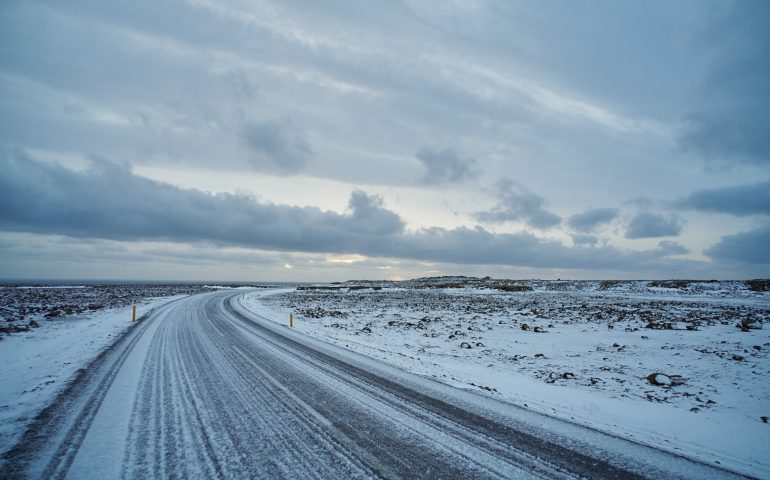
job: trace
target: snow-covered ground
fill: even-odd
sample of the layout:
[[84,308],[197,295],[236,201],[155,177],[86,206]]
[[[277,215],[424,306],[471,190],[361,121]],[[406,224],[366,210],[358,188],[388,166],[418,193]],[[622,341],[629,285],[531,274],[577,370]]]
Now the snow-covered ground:
[[[240,302],[255,313],[285,324],[293,313],[295,330],[443,382],[585,425],[760,478],[770,478],[770,425],[762,417],[770,416],[770,327],[770,297],[766,291],[752,291],[740,282],[676,285],[623,282],[619,284],[543,282],[531,285],[534,291],[512,292],[475,288],[419,288],[384,285],[382,289],[348,289],[338,285],[331,289],[284,290],[270,295],[260,292],[244,295]],[[674,385],[653,385],[647,377],[655,373],[664,373],[656,379]],[[744,332],[735,325],[741,320],[754,321],[752,328]]]
[[4,333],[22,333],[31,321],[41,323],[46,320],[59,318],[107,309],[133,305],[146,299],[179,295],[190,295],[201,292],[210,291],[212,287],[186,284],[89,284],[85,285],[72,283],[56,284],[43,283],[37,284],[0,284],[0,330]]
[[[39,327],[29,331],[5,336],[0,344],[0,455],[8,450],[19,438],[27,426],[41,410],[51,403],[77,373],[80,368],[84,368],[103,350],[111,345],[131,324],[131,307],[105,309],[95,312],[41,321]],[[137,318],[154,308],[184,296],[178,295],[164,298],[150,298],[137,302]]]

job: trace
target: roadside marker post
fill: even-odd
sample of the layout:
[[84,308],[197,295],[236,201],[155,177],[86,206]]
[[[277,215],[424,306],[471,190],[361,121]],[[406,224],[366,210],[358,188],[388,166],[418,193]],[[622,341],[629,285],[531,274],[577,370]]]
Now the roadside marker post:
[[294,314],[290,313],[289,322],[290,328],[293,328],[293,315]]
[[135,321],[136,321],[136,307],[134,304],[132,312],[132,322]]

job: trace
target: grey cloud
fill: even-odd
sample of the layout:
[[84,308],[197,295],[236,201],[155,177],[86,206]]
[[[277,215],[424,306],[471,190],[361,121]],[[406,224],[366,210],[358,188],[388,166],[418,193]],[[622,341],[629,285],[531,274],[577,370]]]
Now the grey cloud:
[[571,235],[572,240],[575,245],[583,245],[594,246],[599,243],[599,238],[593,235],[579,234]]
[[[163,176],[193,165],[178,181],[208,186],[205,169],[235,176],[252,164],[260,171],[332,179],[358,185],[414,186],[416,180],[443,182],[467,179],[469,161],[462,151],[450,152],[457,161],[421,178],[431,167],[414,157],[418,146],[467,148],[489,179],[508,173],[527,185],[539,185],[535,194],[520,192],[485,215],[490,222],[516,218],[537,226],[559,223],[541,197],[583,210],[588,204],[618,206],[628,197],[675,198],[706,184],[693,184],[691,168],[668,169],[684,155],[670,148],[672,127],[689,118],[680,144],[698,156],[767,165],[768,62],[758,55],[767,46],[767,2],[734,2],[736,12],[725,18],[726,1],[717,6],[709,2],[605,2],[592,5],[541,2],[524,10],[512,2],[494,4],[483,18],[465,11],[449,24],[431,22],[431,7],[418,18],[398,2],[379,2],[363,9],[340,3],[317,5],[311,2],[118,2],[40,0],[33,2],[5,2],[0,18],[0,142],[30,149],[34,155],[70,159],[94,152],[153,168]],[[169,195],[209,208],[232,201],[225,224],[254,210],[284,220],[294,215],[308,225],[317,215],[327,232],[358,228],[359,237],[376,230],[355,219],[356,209],[335,217],[319,210],[282,213],[281,206],[252,202],[239,196],[198,198],[191,190]],[[219,219],[189,208],[217,229],[206,233],[183,222],[182,239],[216,235],[234,241],[268,244],[269,234],[239,223],[248,234],[220,233]],[[380,236],[399,239],[391,246],[409,252],[418,236],[401,231]],[[481,209],[467,191],[450,193],[455,208]],[[716,218],[697,226],[704,236],[728,233]],[[715,19],[708,37],[692,40],[692,28]],[[754,169],[732,171],[735,182],[753,182]],[[391,211],[377,228],[394,232],[399,222]],[[120,212],[132,223],[146,217],[147,211],[133,213],[127,208]],[[601,19],[605,28],[585,31],[585,19]],[[249,123],[253,119],[286,119],[296,122],[287,128],[282,121]],[[319,193],[303,192],[303,202],[317,202]],[[325,238],[315,226],[297,233]],[[275,240],[274,244],[298,249],[303,244]],[[282,221],[277,237],[293,232]],[[404,203],[405,211],[433,207]],[[635,210],[659,211],[657,202]],[[114,236],[121,228],[101,227]]]
[[601,225],[612,221],[618,216],[619,212],[616,208],[596,208],[587,210],[585,212],[573,215],[567,221],[568,226],[575,230],[582,232],[592,232]]
[[384,208],[382,197],[367,194],[360,190],[354,190],[351,195],[348,206],[352,211],[351,217],[353,221],[352,227],[356,232],[374,235],[391,235],[403,231],[404,227],[404,223],[400,217],[395,213]]
[[95,160],[89,170],[81,172],[67,169],[57,164],[32,160],[21,152],[0,151],[0,188],[4,193],[0,200],[0,230],[116,240],[154,240],[178,242],[206,242],[278,251],[329,253],[355,253],[370,256],[469,264],[508,265],[553,268],[578,268],[657,271],[677,266],[684,268],[698,264],[661,262],[671,250],[659,248],[646,251],[629,251],[608,247],[567,247],[559,242],[541,239],[528,233],[494,234],[482,228],[430,228],[409,232],[398,215],[384,207],[380,198],[357,191],[352,193],[349,204],[350,214],[340,214],[309,207],[304,208],[263,203],[246,196],[226,194],[214,195],[192,189],[183,189],[134,175],[126,166]]
[[0,212],[0,229],[41,233],[55,233],[78,237],[93,237],[122,240],[131,239],[151,239],[177,241],[210,241],[236,245],[283,250],[335,252],[349,250],[355,245],[375,243],[384,237],[380,233],[393,231],[397,226],[392,215],[379,206],[377,201],[354,195],[353,215],[342,215],[310,207],[305,208],[257,202],[248,196],[227,194],[213,195],[194,189],[182,189],[134,175],[126,166],[95,160],[87,172],[78,172],[53,164],[31,160],[22,154],[4,151],[0,163],[4,174],[0,180]]
[[[203,242],[192,244],[167,243],[144,245],[111,240],[80,238],[52,235],[42,235],[18,233],[0,233],[0,257],[7,261],[32,259],[48,262],[76,262],[86,258],[92,261],[110,261],[120,263],[151,263],[169,265],[203,265],[240,264],[277,265],[295,261],[295,257],[290,254],[250,250],[236,247],[224,248],[220,245]],[[4,271],[6,277],[12,277],[12,272]]]
[[678,236],[682,230],[682,221],[677,217],[672,216],[667,218],[662,215],[645,212],[640,212],[630,222],[626,232],[625,237],[629,239],[650,238],[669,236]]
[[711,163],[719,165],[729,164],[739,161],[755,164],[770,164],[770,118],[767,113],[769,105],[755,108],[745,107],[734,107],[730,109],[694,114],[688,119],[688,123],[681,135],[680,143],[686,150],[693,151],[703,156]]
[[438,149],[427,147],[422,147],[414,156],[422,163],[426,170],[425,174],[422,179],[426,184],[438,184],[458,182],[476,177],[478,173],[476,169],[476,161],[471,158],[461,158],[452,148]]
[[288,121],[263,121],[250,123],[243,128],[242,137],[251,150],[252,155],[249,159],[251,163],[256,169],[281,174],[291,174],[296,173],[304,169],[313,153],[307,132]]
[[757,214],[764,215],[770,215],[770,179],[763,182],[726,187],[698,190],[674,203],[678,206],[708,212],[732,214],[738,216],[745,216]]
[[704,253],[708,256],[715,260],[720,260],[735,261],[750,264],[770,264],[770,224],[766,224],[751,230],[722,237],[718,243],[707,249]]
[[715,16],[705,31],[700,43],[707,48],[709,69],[698,108],[690,114],[680,138],[680,145],[685,149],[700,155],[711,162],[719,164],[730,164],[738,162],[768,165],[770,161],[770,98],[767,94],[767,87],[770,83],[770,63],[767,58],[770,41],[770,31],[767,20],[770,16],[770,2],[762,0],[732,2],[727,16]]
[[509,221],[522,221],[535,228],[548,228],[557,225],[561,222],[561,217],[545,209],[545,199],[540,196],[529,191],[519,183],[507,178],[503,178],[496,183],[494,190],[499,202],[491,210],[474,213],[475,218],[481,222],[494,223],[501,223]]
[[607,246],[597,247],[581,246],[567,247],[560,242],[542,239],[525,232],[496,234],[479,227],[472,228],[461,227],[450,230],[435,228],[422,230],[403,239],[402,247],[422,260],[474,264],[489,264],[549,268],[625,270],[630,269],[636,272],[665,271],[669,274],[677,268],[687,271],[700,267],[701,263],[683,260],[677,261],[665,258],[671,254],[670,248],[659,248],[643,251],[629,251]]
[[659,252],[664,255],[676,255],[685,254],[689,253],[689,249],[681,244],[677,242],[667,240],[659,241],[658,248]]

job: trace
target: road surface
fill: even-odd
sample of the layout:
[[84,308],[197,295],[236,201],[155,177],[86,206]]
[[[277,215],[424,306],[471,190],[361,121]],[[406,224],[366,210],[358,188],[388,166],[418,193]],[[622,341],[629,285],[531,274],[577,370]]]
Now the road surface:
[[180,299],[151,312],[77,377],[71,386],[37,418],[20,443],[6,455],[2,478],[432,478],[732,478],[733,474],[423,379],[304,336],[246,311],[238,302],[242,291],[227,290]]

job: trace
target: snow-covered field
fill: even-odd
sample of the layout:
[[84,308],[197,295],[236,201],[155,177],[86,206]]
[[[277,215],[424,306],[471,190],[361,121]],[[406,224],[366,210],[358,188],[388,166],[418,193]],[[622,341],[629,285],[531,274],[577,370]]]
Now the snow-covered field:
[[[8,450],[19,438],[27,426],[41,410],[51,403],[76,375],[79,369],[85,367],[102,351],[113,343],[131,324],[131,306],[103,308],[96,312],[88,312],[43,320],[38,319],[40,326],[29,331],[14,333],[3,337],[0,346],[0,455]],[[177,295],[169,297],[140,299],[132,297],[137,306],[137,318],[156,307],[186,295]],[[81,305],[70,296],[65,303],[69,305]],[[6,311],[10,310],[9,304],[5,303]]]
[[53,319],[133,305],[146,299],[179,295],[188,295],[209,290],[217,287],[177,284],[172,285],[150,284],[94,284],[86,285],[73,283],[59,284],[35,284],[26,283],[0,285],[0,331],[6,334],[24,332],[32,321],[39,324],[48,319]]
[[[293,313],[295,330],[453,385],[621,436],[762,478],[770,478],[770,424],[766,423],[770,412],[770,294],[740,282],[520,282],[529,291],[509,292],[487,288],[474,281],[434,281],[376,284],[374,290],[361,283],[283,291],[269,296],[261,292],[246,295],[240,301],[254,312],[284,324]],[[735,327],[742,320],[748,328]]]

